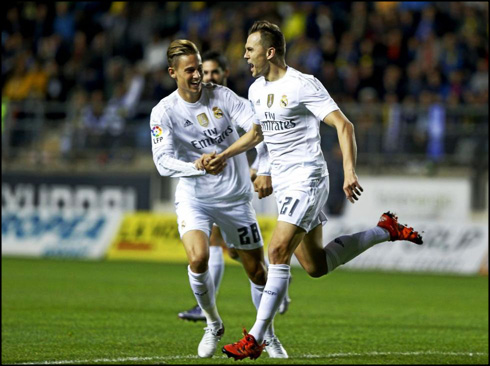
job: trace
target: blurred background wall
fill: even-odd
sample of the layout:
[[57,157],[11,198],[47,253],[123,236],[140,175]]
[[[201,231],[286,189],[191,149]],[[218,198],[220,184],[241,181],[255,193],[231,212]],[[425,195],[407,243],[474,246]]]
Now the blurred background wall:
[[[202,52],[212,49],[225,52],[231,68],[228,86],[244,98],[253,80],[243,56],[248,29],[256,19],[267,19],[279,25],[287,38],[287,65],[317,77],[355,126],[358,146],[358,174],[367,191],[355,209],[345,204],[341,157],[335,130],[322,125],[322,146],[330,170],[331,190],[326,210],[331,217],[362,217],[375,215],[386,206],[399,207],[410,217],[461,222],[487,222],[488,211],[488,2],[77,2],[28,2],[8,3],[2,21],[2,236],[8,229],[5,214],[34,207],[73,212],[97,210],[114,213],[141,210],[172,212],[175,180],[158,176],[152,160],[149,121],[150,110],[159,100],[175,90],[175,83],[167,74],[166,49],[173,39],[186,38],[196,43]],[[275,206],[273,200],[253,201],[259,214],[274,214]]]

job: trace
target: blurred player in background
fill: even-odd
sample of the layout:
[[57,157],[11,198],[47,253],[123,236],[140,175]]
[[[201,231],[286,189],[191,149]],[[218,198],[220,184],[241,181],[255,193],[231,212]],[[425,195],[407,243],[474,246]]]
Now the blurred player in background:
[[[213,173],[215,166],[219,169],[228,158],[247,150],[264,140],[270,153],[272,181],[279,212],[278,221],[269,246],[269,271],[267,281],[257,314],[256,322],[248,334],[244,328],[244,336],[240,341],[223,346],[223,352],[235,359],[258,358],[263,350],[264,332],[272,320],[287,290],[290,274],[290,261],[293,253],[311,277],[319,277],[329,273],[342,264],[346,263],[374,245],[385,241],[406,240],[422,245],[422,238],[416,231],[398,223],[397,217],[389,212],[383,214],[375,227],[363,232],[338,237],[323,247],[322,238],[322,226],[327,220],[322,210],[328,197],[329,188],[328,171],[320,145],[319,120],[336,129],[343,157],[344,181],[343,189],[348,200],[352,203],[359,199],[362,189],[355,171],[357,151],[353,125],[340,110],[321,83],[313,76],[304,74],[286,65],[285,60],[286,42],[278,26],[267,21],[257,21],[251,27],[245,48],[245,56],[253,77],[258,78],[249,88],[249,99],[253,104],[260,122],[230,147],[205,164],[206,168]],[[259,182],[263,178],[259,176],[255,182]]]
[[[152,110],[150,118],[153,159],[160,175],[180,178],[176,188],[175,201],[179,232],[189,261],[188,272],[191,289],[206,318],[207,326],[198,347],[198,357],[212,358],[225,329],[216,305],[215,287],[208,270],[209,250],[209,239],[213,223],[218,224],[227,244],[236,250],[253,287],[252,298],[254,305],[258,308],[267,276],[267,270],[264,260],[263,243],[252,202],[252,187],[246,155],[240,154],[224,163],[209,175],[203,166],[203,161],[216,155],[215,150],[223,151],[239,138],[235,125],[241,126],[246,131],[250,129],[256,118],[250,103],[246,103],[227,87],[210,84],[202,84],[202,66],[201,57],[195,44],[187,40],[175,40],[170,44],[167,53],[169,75],[177,82],[177,90],[161,100]],[[271,357],[282,357],[286,354],[276,337],[272,324],[267,330],[266,339],[275,339],[268,351]],[[226,166],[226,171],[216,176]]]
[[[221,283],[225,266],[223,252],[227,251],[230,258],[240,261],[239,255],[234,248],[227,248],[226,244],[217,225],[213,225],[210,238],[209,257],[209,272],[214,282],[216,294],[217,296]],[[211,82],[218,85],[227,86],[227,78],[229,74],[228,63],[224,55],[216,51],[209,51],[202,54],[203,83],[207,83]],[[198,304],[186,311],[178,313],[179,318],[187,320],[198,321],[205,321],[206,318]],[[280,305],[278,310],[279,314],[284,314],[288,309],[291,300],[287,292],[286,295]],[[250,169],[250,176],[253,183],[257,175],[258,165],[259,159],[256,158],[253,163]],[[244,103],[250,103],[245,99],[240,97]],[[268,264],[267,255],[265,257],[266,266]],[[268,181],[266,186],[271,187],[270,181]],[[251,284],[251,290],[254,291],[252,283]],[[265,145],[263,143],[258,145]]]

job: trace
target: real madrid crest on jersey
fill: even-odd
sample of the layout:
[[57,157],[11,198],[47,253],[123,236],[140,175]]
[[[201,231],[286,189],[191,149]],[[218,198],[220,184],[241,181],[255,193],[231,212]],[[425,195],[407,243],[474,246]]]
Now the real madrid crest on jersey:
[[215,118],[219,119],[223,117],[223,113],[221,109],[218,107],[214,107],[212,108]]
[[209,124],[209,120],[206,114],[204,113],[202,113],[197,116],[197,119],[199,123],[202,127],[207,127]]
[[286,107],[288,104],[288,100],[286,95],[283,95],[281,99],[280,104],[282,107]]
[[269,109],[272,105],[274,100],[274,94],[269,94],[267,98],[267,105]]

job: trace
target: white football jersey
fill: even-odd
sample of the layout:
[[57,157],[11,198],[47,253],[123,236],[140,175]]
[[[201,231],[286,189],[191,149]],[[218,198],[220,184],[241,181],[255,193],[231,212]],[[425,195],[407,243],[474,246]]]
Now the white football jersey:
[[194,161],[201,157],[202,153],[222,152],[239,138],[236,128],[237,124],[245,130],[249,130],[253,123],[259,123],[250,103],[246,99],[238,97],[233,91],[226,87],[213,84],[203,84],[201,97],[196,103],[185,102],[179,95],[177,90],[160,101],[151,111],[150,124],[152,135],[152,149],[154,162],[160,174],[164,176],[181,177],[176,189],[176,201],[183,199],[201,199],[207,202],[220,202],[224,200],[252,199],[252,189],[247,158],[245,152],[227,160],[227,165],[221,174],[215,175],[208,174],[195,168]]
[[271,166],[272,180],[275,185],[285,180],[290,181],[302,181],[322,177],[328,175],[327,165],[322,153],[320,141],[320,122],[331,112],[339,109],[325,88],[314,76],[302,73],[288,66],[286,73],[280,80],[269,82],[263,77],[258,78],[249,88],[249,99],[252,103],[259,119],[268,151]]

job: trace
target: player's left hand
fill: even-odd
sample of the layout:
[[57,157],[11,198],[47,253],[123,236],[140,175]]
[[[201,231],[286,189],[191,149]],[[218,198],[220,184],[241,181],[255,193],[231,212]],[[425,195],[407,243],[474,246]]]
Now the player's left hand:
[[216,175],[220,173],[226,166],[227,165],[226,160],[222,154],[218,154],[217,156],[215,152],[214,152],[208,157],[203,159],[203,164],[206,171],[211,174]]
[[250,171],[250,177],[252,182],[254,182],[257,177],[257,170],[255,169],[250,168],[249,173]]
[[208,162],[214,157],[216,153],[214,152],[210,154],[203,153],[200,158],[194,161],[195,167],[199,170],[205,170],[205,161],[206,163]]
[[270,176],[262,175],[258,175],[256,179],[254,181],[254,186],[255,192],[259,193],[258,194],[258,198],[260,199],[269,196],[273,191],[272,185],[272,181]]
[[363,189],[360,185],[358,181],[358,178],[355,172],[351,171],[352,172],[344,172],[344,182],[343,189],[345,194],[347,198],[351,203],[355,203],[359,198]]

